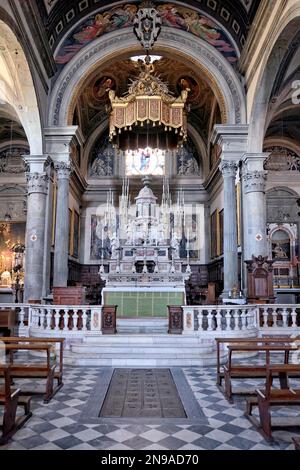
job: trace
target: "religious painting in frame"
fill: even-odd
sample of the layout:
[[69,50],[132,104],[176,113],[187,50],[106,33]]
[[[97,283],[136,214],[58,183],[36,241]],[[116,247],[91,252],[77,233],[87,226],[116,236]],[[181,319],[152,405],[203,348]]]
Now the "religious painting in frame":
[[219,246],[219,254],[221,257],[224,253],[224,210],[221,210],[219,213],[219,238],[218,242]]
[[72,209],[69,208],[69,255],[72,256],[73,254],[73,213]]
[[211,216],[211,258],[213,259],[217,257],[218,257],[218,210],[215,210]]
[[55,239],[56,221],[56,217],[57,199],[57,188],[56,184],[53,184],[52,203],[52,225],[51,240],[51,244],[53,248],[55,245]]
[[74,258],[78,258],[79,256],[79,246],[80,228],[80,217],[77,211],[75,210],[73,210],[73,256]]
[[239,181],[236,186],[236,195],[237,215],[237,242],[238,246],[241,246],[241,184]]

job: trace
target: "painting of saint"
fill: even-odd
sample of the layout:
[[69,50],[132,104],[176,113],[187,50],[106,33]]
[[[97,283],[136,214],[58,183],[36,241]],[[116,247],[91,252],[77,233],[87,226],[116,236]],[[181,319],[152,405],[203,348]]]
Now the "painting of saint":
[[97,80],[94,84],[92,92],[93,93],[93,97],[98,101],[105,101],[109,99],[108,96],[108,91],[112,89],[114,90],[116,89],[116,85],[115,81],[112,77],[104,76]]
[[140,172],[144,174],[146,172],[149,170],[149,167],[151,155],[149,149],[145,148],[147,149],[141,151],[140,156],[140,169],[139,167]]
[[163,176],[165,173],[165,156],[164,152],[159,149],[144,148],[146,149],[140,149],[137,151],[126,151],[126,175],[129,176],[150,175],[157,176]]

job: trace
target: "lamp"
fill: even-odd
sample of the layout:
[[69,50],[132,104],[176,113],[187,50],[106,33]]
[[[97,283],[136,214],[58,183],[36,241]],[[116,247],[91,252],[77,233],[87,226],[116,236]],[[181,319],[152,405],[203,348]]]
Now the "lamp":
[[185,80],[181,81],[182,90],[181,95],[176,98],[170,92],[167,86],[155,72],[155,67],[148,52],[152,48],[160,33],[161,27],[161,18],[151,2],[143,2],[141,7],[137,13],[134,24],[134,31],[146,53],[146,58],[137,60],[138,75],[130,84],[126,96],[118,97],[113,89],[108,90],[111,105],[109,123],[109,139],[115,146],[122,150],[136,150],[147,147],[164,149],[174,149],[183,144],[187,139],[187,109],[186,102],[190,91]]

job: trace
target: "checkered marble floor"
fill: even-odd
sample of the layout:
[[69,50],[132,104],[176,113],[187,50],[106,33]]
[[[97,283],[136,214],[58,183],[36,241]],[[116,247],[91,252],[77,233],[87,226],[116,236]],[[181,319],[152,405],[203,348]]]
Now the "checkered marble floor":
[[[141,419],[135,424],[126,419],[112,420],[99,418],[89,420],[85,415],[86,404],[102,376],[107,373],[108,369],[91,367],[65,367],[64,386],[49,404],[44,404],[41,396],[34,396],[32,402],[33,417],[18,431],[7,445],[0,447],[0,450],[6,449],[58,450],[62,449],[75,450],[107,450],[287,450],[294,448],[291,442],[291,437],[300,434],[300,428],[288,432],[287,428],[273,432],[275,440],[272,444],[267,442],[250,422],[244,417],[245,401],[242,397],[235,398],[235,404],[229,404],[216,386],[216,368],[186,368],[182,371],[203,413],[203,417],[193,421],[187,420],[186,424],[177,420],[161,420],[152,424]],[[276,411],[277,416],[297,417],[300,423],[300,407]],[[257,381],[248,385],[257,385]],[[30,385],[27,379],[24,383]]]

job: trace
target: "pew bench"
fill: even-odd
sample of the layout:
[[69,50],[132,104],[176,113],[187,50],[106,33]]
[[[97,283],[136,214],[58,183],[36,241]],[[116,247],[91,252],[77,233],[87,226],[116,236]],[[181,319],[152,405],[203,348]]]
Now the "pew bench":
[[54,378],[57,382],[57,386],[55,388],[55,395],[63,386],[63,353],[65,338],[51,338],[45,337],[47,338],[25,337],[1,337],[0,339],[6,344],[38,344],[36,345],[43,344],[49,344],[54,345],[59,344],[58,368],[54,373]]
[[[250,395],[256,393],[256,390],[242,389],[237,389],[233,390],[232,383],[232,379],[258,379],[266,377],[266,368],[270,363],[270,354],[273,352],[284,352],[284,364],[288,364],[289,360],[289,353],[298,350],[297,346],[294,345],[289,342],[283,343],[282,341],[275,344],[268,343],[263,345],[257,344],[236,344],[228,346],[229,355],[228,360],[228,364],[224,366],[224,374],[225,390],[221,389],[230,403],[234,400],[232,398],[234,394],[245,395]],[[239,353],[242,352],[258,352],[256,353],[264,352],[266,356],[265,361],[265,365],[250,364],[246,365],[233,365],[232,358],[233,353]],[[286,375],[277,375],[273,376],[279,378],[280,382],[281,388],[286,388]],[[294,373],[296,377],[300,377],[300,370],[298,374]]]
[[[32,415],[30,408],[30,403],[31,397],[26,397],[20,396],[20,389],[11,389],[11,381],[10,366],[0,366],[0,377],[4,377],[4,384],[0,386],[0,406],[4,407],[3,420],[1,428],[3,433],[0,437],[0,445],[6,444],[10,438],[14,435],[17,430],[21,428]],[[24,409],[24,415],[20,416],[17,416],[17,407],[21,405]]]
[[[21,343],[15,344],[6,344],[3,347],[1,344],[0,348],[5,348],[5,350],[9,352],[10,362],[9,361],[10,369],[10,374],[12,379],[28,378],[31,379],[46,379],[46,388],[45,392],[35,390],[31,391],[22,390],[22,395],[34,395],[44,393],[44,403],[48,403],[58,391],[62,387],[60,386],[54,387],[54,379],[56,363],[51,364],[51,358],[52,344],[25,344]],[[14,353],[19,351],[31,351],[37,352],[42,351],[46,352],[47,356],[46,364],[24,363],[14,363]]]
[[[257,389],[256,392],[257,396],[247,405],[248,409],[245,414],[249,419],[259,430],[267,440],[272,440],[272,428],[276,425],[272,425],[271,414],[271,408],[276,406],[277,407],[300,406],[300,389],[293,388],[289,386],[289,378],[297,376],[300,377],[300,365],[287,364],[283,365],[269,365],[266,369],[266,385],[265,390]],[[275,389],[273,385],[274,377],[283,377],[286,385],[285,388]],[[258,406],[259,412],[259,422],[252,414],[252,410],[254,406]]]
[[[261,337],[249,338],[227,338],[221,337],[223,338],[215,338],[216,343],[217,353],[217,376],[216,385],[223,391],[222,389],[224,377],[224,370],[221,369],[221,346],[224,344],[239,344],[243,345],[252,344],[263,344],[261,345],[270,344],[276,344],[281,343],[286,344],[293,343],[298,338],[284,337],[267,337],[259,338]],[[258,377],[251,377],[254,378],[261,378],[261,376],[258,372]],[[265,374],[262,375],[265,377]]]

